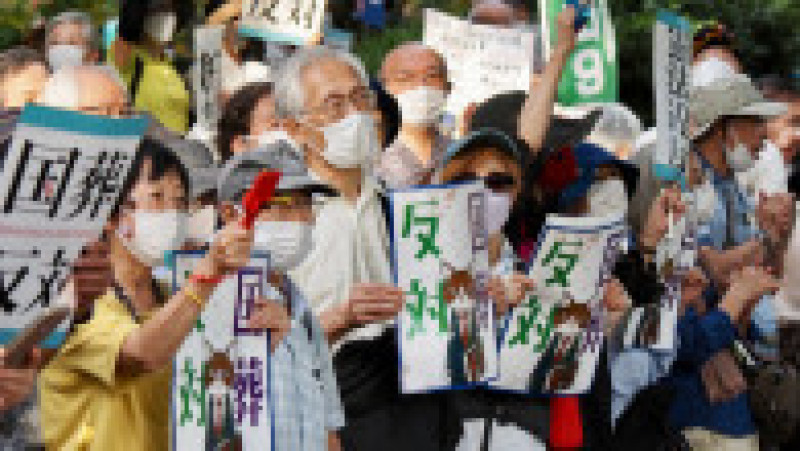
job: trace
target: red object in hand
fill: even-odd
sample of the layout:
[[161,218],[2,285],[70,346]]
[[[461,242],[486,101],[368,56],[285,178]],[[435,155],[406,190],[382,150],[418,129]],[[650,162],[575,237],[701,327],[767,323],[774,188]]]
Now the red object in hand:
[[563,397],[552,397],[550,403],[550,444],[553,449],[573,449],[583,447],[583,431],[580,413],[578,396],[565,396]]
[[243,219],[242,224],[245,229],[251,229],[254,223],[262,204],[270,200],[273,196],[280,177],[280,172],[274,171],[263,171],[256,177],[251,188],[244,196],[242,200],[242,204],[245,212]]
[[217,285],[224,279],[220,276],[213,276],[197,274],[189,274],[189,280],[198,284],[202,284]]

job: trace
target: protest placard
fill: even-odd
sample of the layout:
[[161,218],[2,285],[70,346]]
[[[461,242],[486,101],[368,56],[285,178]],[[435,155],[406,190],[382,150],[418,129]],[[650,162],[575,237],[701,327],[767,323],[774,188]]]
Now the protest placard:
[[[558,102],[565,106],[573,106],[617,101],[618,93],[618,65],[615,34],[605,0],[582,0],[590,3],[591,14],[587,23],[578,34],[576,46],[563,71],[558,90]],[[567,0],[540,0],[539,5],[542,27],[542,40],[547,60],[557,43],[557,17],[565,7]]]
[[222,45],[224,26],[207,26],[205,27],[197,27],[194,31],[195,56],[194,91],[198,123],[202,126],[204,130],[216,131],[220,112],[220,92],[222,84]]
[[[680,302],[682,276],[688,271],[698,266],[697,255],[696,226],[686,215],[682,215],[678,220],[670,218],[668,231],[656,247],[655,261],[664,289],[659,302],[644,306],[633,308],[625,317],[618,332],[619,336],[614,339],[622,348],[641,348],[663,350],[673,350]],[[685,193],[684,198],[688,201],[689,193]]]
[[[267,274],[269,264],[268,257],[254,257],[246,267],[240,269],[236,275],[226,278],[215,290],[192,331],[187,337],[175,356],[171,406],[172,436],[172,449],[226,449],[225,442],[233,449],[250,450],[272,449],[273,410],[270,402],[270,356],[268,335],[265,331],[250,329],[247,324],[257,298],[265,297],[268,289]],[[171,259],[173,291],[178,291],[197,261],[205,255],[202,251],[180,251],[174,253]]]
[[305,45],[318,43],[321,41],[327,0],[243,0],[242,8],[243,16],[240,22],[238,33],[243,36],[269,41],[280,42],[295,45]]
[[452,89],[447,101],[446,112],[457,124],[465,109],[471,104],[479,104],[496,94],[509,91],[527,91],[530,83],[530,74],[534,65],[535,45],[535,34],[530,31],[524,31],[477,24],[431,9],[426,9],[424,16],[424,43],[436,50],[444,57],[448,70],[448,78],[452,85]]
[[497,373],[497,352],[492,304],[487,296],[488,260],[485,191],[479,183],[426,187],[390,193],[392,225],[392,268],[396,283],[405,293],[405,304],[399,316],[399,340],[401,389],[403,393],[414,393],[432,390],[469,387],[494,378]]
[[587,218],[548,216],[538,244],[529,274],[536,287],[520,305],[511,310],[503,321],[498,378],[490,383],[492,387],[508,391],[553,394],[578,394],[589,390],[597,365],[603,340],[602,323],[602,308],[603,286],[609,278],[616,257],[627,245],[627,231],[623,217]]
[[[86,245],[98,238],[128,176],[138,144],[146,126],[144,118],[117,119],[30,105],[23,111],[2,164],[0,228],[0,343],[7,343],[22,329],[50,308],[66,281],[72,264]],[[45,346],[56,346],[63,340],[66,324],[50,336]]]
[[688,135],[689,115],[688,89],[689,75],[692,59],[692,33],[689,21],[668,11],[659,11],[653,34],[653,66],[656,109],[657,147],[654,156],[654,171],[659,178],[676,181],[683,166],[683,161],[689,150],[689,139]]

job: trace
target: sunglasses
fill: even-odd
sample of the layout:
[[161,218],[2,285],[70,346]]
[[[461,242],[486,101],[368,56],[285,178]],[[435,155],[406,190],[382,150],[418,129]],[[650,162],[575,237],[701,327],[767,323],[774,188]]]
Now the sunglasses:
[[515,177],[513,175],[506,173],[490,173],[489,175],[481,177],[473,173],[462,173],[455,176],[452,180],[454,182],[466,182],[483,181],[486,187],[493,191],[509,191],[513,189],[517,182]]

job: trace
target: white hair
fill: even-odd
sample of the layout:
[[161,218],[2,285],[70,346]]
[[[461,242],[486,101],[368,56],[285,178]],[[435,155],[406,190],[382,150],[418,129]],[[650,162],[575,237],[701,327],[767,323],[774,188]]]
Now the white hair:
[[88,14],[78,11],[65,11],[53,17],[48,24],[46,34],[46,44],[49,45],[53,31],[61,24],[76,24],[82,27],[84,37],[88,44],[90,50],[94,49],[98,42],[98,37],[93,25],[91,18]]
[[325,46],[314,46],[300,49],[284,62],[275,83],[276,106],[279,116],[297,116],[302,112],[305,102],[305,91],[301,80],[304,70],[309,66],[321,60],[332,59],[346,64],[352,68],[365,87],[369,87],[369,79],[362,63],[357,57],[346,51]]
[[127,91],[126,86],[119,75],[116,69],[106,65],[86,65],[82,66],[73,66],[63,68],[57,71],[49,78],[44,87],[41,96],[40,103],[47,106],[68,109],[75,109],[78,107],[81,94],[80,90],[82,85],[79,81],[80,77],[92,74],[107,77],[123,91],[127,98]]

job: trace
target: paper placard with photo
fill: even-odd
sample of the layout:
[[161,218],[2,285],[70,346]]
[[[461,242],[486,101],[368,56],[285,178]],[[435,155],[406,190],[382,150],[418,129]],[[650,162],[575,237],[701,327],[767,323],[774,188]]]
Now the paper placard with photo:
[[390,201],[393,275],[397,286],[405,292],[405,304],[399,315],[398,340],[399,344],[401,389],[404,394],[446,389],[463,388],[484,384],[497,376],[497,352],[492,304],[487,295],[488,257],[486,222],[485,189],[478,183],[462,183],[390,192]]
[[503,320],[500,344],[500,376],[490,384],[493,388],[517,392],[548,394],[578,394],[586,392],[590,388],[599,358],[603,340],[602,315],[603,286],[610,278],[615,259],[627,246],[628,234],[623,217],[618,216],[599,218],[564,217],[552,215],[547,217],[529,273],[536,287],[521,304],[512,309]]

